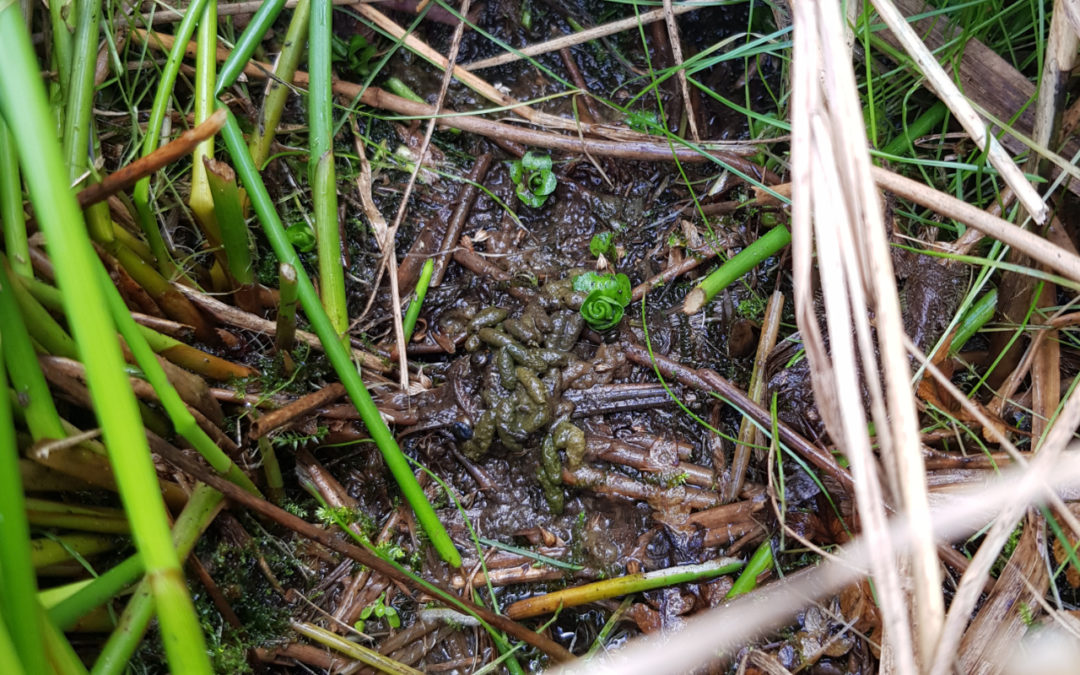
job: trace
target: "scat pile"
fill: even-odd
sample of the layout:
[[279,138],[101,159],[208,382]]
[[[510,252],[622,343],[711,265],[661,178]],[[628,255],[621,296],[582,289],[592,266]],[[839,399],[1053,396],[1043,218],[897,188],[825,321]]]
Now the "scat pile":
[[584,389],[610,382],[625,359],[620,350],[601,344],[590,359],[581,358],[576,352],[592,351],[591,344],[575,349],[586,325],[579,312],[585,294],[574,291],[570,277],[548,283],[515,317],[505,308],[489,307],[476,312],[447,316],[440,325],[440,331],[445,335],[466,334],[464,345],[467,351],[476,353],[487,347],[491,355],[483,376],[482,409],[473,415],[472,436],[460,446],[465,455],[474,460],[483,456],[497,440],[506,450],[522,452],[531,441],[540,440],[540,453],[537,477],[552,511],[561,513],[564,501],[561,450],[565,453],[565,466],[572,471],[581,466],[586,448],[584,432],[570,420],[576,407],[562,395],[567,388]]

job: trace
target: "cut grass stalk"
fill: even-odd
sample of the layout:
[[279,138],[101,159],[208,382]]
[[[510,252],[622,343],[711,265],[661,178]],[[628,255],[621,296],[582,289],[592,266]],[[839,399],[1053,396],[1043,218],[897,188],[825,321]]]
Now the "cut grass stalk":
[[[207,0],[192,0],[175,33],[177,40],[170,51],[158,81],[158,86],[152,106],[145,136],[142,143],[141,156],[147,156],[159,146],[162,124],[184,54],[184,47],[191,38],[197,22],[202,15]],[[141,227],[157,263],[158,270],[168,278],[175,269],[153,212],[150,207],[150,176],[136,182],[133,199]]]
[[45,236],[67,312],[68,321],[86,368],[89,390],[96,403],[95,410],[111,458],[123,502],[127,508],[136,545],[145,563],[159,613],[161,633],[170,666],[176,673],[210,673],[205,641],[172,543],[156,475],[132,390],[127,380],[121,353],[103,294],[95,278],[96,259],[76,199],[68,187],[66,171],[54,130],[38,65],[23,16],[15,4],[0,9],[0,44],[5,45],[5,70],[0,82],[0,110],[15,139],[37,220]]
[[[37,587],[31,552],[29,528],[18,462],[19,456],[5,370],[0,367],[0,541],[4,542],[0,549],[0,587],[4,592],[0,594],[0,633],[7,626],[10,632],[3,635],[0,640],[8,639],[10,649],[6,656],[0,645],[0,666],[9,666],[14,673],[24,669],[32,673],[47,673],[45,646],[39,623],[26,618],[35,616],[39,610],[36,595]],[[4,330],[0,340],[0,348],[6,351],[8,339],[8,323],[3,321]]]
[[338,220],[336,175],[334,166],[331,75],[332,5],[331,0],[312,0],[309,28],[309,56],[310,78],[308,95],[309,149],[308,179],[311,186],[318,251],[320,292],[323,305],[340,340],[344,339],[348,328],[348,313],[344,285],[344,270],[341,258],[341,240]]
[[674,567],[645,573],[633,574],[565,589],[515,602],[506,608],[506,615],[515,620],[556,612],[563,608],[572,607],[630,594],[686,583],[696,583],[734,572],[744,565],[744,561],[725,557],[699,564]]
[[390,77],[385,80],[384,87],[392,93],[400,97],[416,103],[426,104],[427,102],[406,85],[403,81],[396,77]]
[[298,294],[297,275],[295,268],[287,263],[280,263],[279,268],[279,306],[276,323],[275,347],[279,352],[288,353],[292,348],[294,343],[296,330],[296,307]]
[[224,249],[224,254],[231,277],[242,286],[249,286],[254,283],[254,278],[248,234],[243,211],[242,198],[235,179],[235,173],[229,165],[223,162],[207,157],[204,161],[204,174],[207,179],[212,197],[215,219]]
[[33,277],[33,270],[30,260],[22,193],[21,176],[14,142],[4,121],[0,118],[0,226],[3,230],[5,252],[15,273],[21,276]]
[[320,303],[319,298],[286,234],[272,201],[251,158],[235,117],[229,113],[223,137],[237,171],[263,227],[266,236],[280,262],[290,264],[296,272],[299,300],[328,357],[392,474],[439,555],[454,567],[460,566],[461,558],[418,483],[396,441],[374,403],[336,330]]
[[258,123],[249,143],[249,147],[254,163],[261,168],[269,156],[272,143],[286,102],[292,89],[284,83],[291,83],[305,50],[310,16],[310,0],[300,0],[294,9],[285,38],[282,50],[274,65],[274,77],[268,79],[263,105]]
[[771,256],[792,241],[791,236],[785,225],[777,225],[723,264],[716,270],[711,273],[688,294],[684,302],[683,312],[689,315],[696,313],[720,291],[738,279],[751,269]]
[[737,579],[726,595],[725,599],[730,599],[746,593],[757,587],[757,577],[772,566],[773,558],[771,544],[767,538],[756,550]]
[[407,345],[411,339],[427,291],[430,284],[434,267],[434,262],[430,257],[423,265],[420,276],[417,283],[414,300],[410,303],[403,321],[403,327],[404,341]]

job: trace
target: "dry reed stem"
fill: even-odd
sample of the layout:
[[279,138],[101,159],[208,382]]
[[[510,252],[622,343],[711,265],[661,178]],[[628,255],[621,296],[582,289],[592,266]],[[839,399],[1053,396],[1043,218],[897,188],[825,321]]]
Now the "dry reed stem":
[[999,172],[1004,180],[1014,191],[1035,222],[1041,224],[1046,220],[1048,209],[1037,192],[994,136],[988,132],[986,123],[981,119],[950,77],[941,67],[933,55],[904,17],[889,0],[872,0],[879,14],[927,79],[928,85],[949,108],[978,147],[986,150],[989,161]]
[[1063,276],[1080,283],[1080,257],[1060,247],[1033,233],[958,199],[913,180],[898,175],[887,170],[875,167],[872,171],[874,180],[880,187],[893,193],[972,227],[987,235],[995,238],[1053,269]]
[[[898,673],[916,673],[916,659],[929,660],[944,612],[939,564],[931,531],[923,465],[907,361],[902,342],[903,326],[878,193],[872,180],[855,81],[838,8],[825,3],[795,4],[795,89],[803,92],[792,108],[794,138],[806,133],[808,141],[793,148],[793,195],[796,205],[805,200],[810,206],[793,211],[793,237],[802,240],[795,258],[801,270],[796,285],[809,276],[811,236],[815,239],[832,358],[825,356],[824,344],[807,350],[820,410],[833,437],[851,458],[858,507],[867,538],[875,543],[871,565],[879,593],[885,625],[885,660],[894,662]],[[864,391],[868,391],[883,463],[895,499],[899,500],[914,545],[914,555],[905,566],[907,586],[914,589],[912,604],[916,641],[913,645],[906,595],[887,536],[886,493],[880,485],[865,418],[855,412],[863,407]],[[807,287],[797,299],[799,327],[818,323]],[[877,323],[877,347],[865,308],[873,309]],[[879,357],[885,374],[884,392],[877,378]],[[823,403],[834,407],[826,414]]]

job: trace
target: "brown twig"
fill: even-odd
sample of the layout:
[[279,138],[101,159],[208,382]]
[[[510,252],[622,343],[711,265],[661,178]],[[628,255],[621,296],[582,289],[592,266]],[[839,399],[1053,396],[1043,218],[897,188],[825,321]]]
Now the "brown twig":
[[288,404],[264,415],[252,424],[249,435],[253,439],[257,439],[303,415],[342,397],[345,393],[344,386],[340,383],[333,383],[316,391],[300,397]]
[[216,134],[224,125],[228,111],[222,109],[215,112],[205,121],[194,128],[184,132],[177,138],[146,156],[136,160],[107,176],[99,183],[89,186],[77,194],[79,204],[82,208],[103,201],[113,194],[131,187],[139,180],[191,153],[195,146]]

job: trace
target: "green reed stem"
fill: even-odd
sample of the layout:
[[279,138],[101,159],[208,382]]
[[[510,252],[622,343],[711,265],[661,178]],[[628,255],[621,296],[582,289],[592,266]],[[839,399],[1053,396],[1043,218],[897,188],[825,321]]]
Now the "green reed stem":
[[262,41],[265,34],[272,26],[285,4],[285,0],[265,0],[251,18],[247,26],[228,57],[222,65],[214,91],[215,98],[220,97],[221,93],[239,78],[255,50]]
[[101,7],[101,0],[81,0],[75,4],[77,15],[75,38],[72,47],[72,68],[66,96],[67,104],[63,140],[64,153],[69,169],[69,178],[73,183],[89,166],[89,147],[91,136],[91,115],[95,91],[94,78],[97,56]]
[[714,298],[718,292],[738,279],[754,267],[790,243],[791,235],[785,226],[777,225],[712,272],[687,295],[683,311],[688,314],[694,314]]
[[746,593],[757,587],[757,577],[770,568],[773,562],[772,550],[770,542],[767,538],[756,550],[737,579],[725,597],[727,600]]
[[406,314],[403,320],[403,329],[404,339],[406,346],[411,339],[416,323],[432,277],[434,266],[433,259],[429,258],[425,262],[422,268],[415,291],[415,297],[408,307]]
[[964,346],[994,315],[998,298],[997,289],[991,289],[972,304],[970,308],[965,312],[957,326],[949,351],[950,355],[956,355]]
[[9,289],[17,304],[26,328],[35,341],[39,344],[51,355],[77,359],[78,355],[76,343],[67,332],[37,300],[29,292],[24,286],[11,277],[7,265],[3,263],[5,279],[10,282]]
[[310,14],[310,0],[299,0],[293,12],[281,52],[274,66],[274,77],[267,80],[267,86],[260,117],[249,143],[249,147],[254,163],[261,168],[269,156],[271,146],[286,102],[292,89],[282,83],[291,83],[305,50]]
[[16,274],[27,277],[33,277],[33,270],[30,260],[22,193],[21,176],[18,165],[18,159],[13,139],[4,121],[0,118],[0,226],[3,230],[5,251]]
[[314,331],[322,341],[325,352],[398,484],[436,550],[444,560],[456,567],[461,565],[461,558],[412,472],[393,435],[382,418],[337,332],[323,308],[297,254],[289,241],[273,203],[249,154],[237,121],[230,112],[222,134],[235,167],[263,227],[264,232],[279,261],[291,265],[296,272],[300,302]]
[[51,31],[51,45],[53,58],[58,76],[59,89],[61,93],[61,99],[65,101],[71,73],[74,25],[73,21],[75,13],[74,0],[58,0],[48,4],[50,13]]
[[41,370],[30,336],[18,307],[13,289],[14,281],[4,267],[0,264],[0,324],[3,328],[2,352],[23,419],[35,442],[47,439],[56,440],[66,438],[67,434],[55,405],[46,380]]
[[339,338],[343,339],[348,328],[348,314],[344,283],[344,271],[341,259],[341,241],[337,210],[337,192],[333,145],[331,72],[332,0],[312,0],[309,28],[309,90],[308,94],[309,140],[310,151],[308,173],[312,194],[318,251],[320,292],[323,304]]
[[[192,0],[181,22],[175,30],[175,40],[159,78],[145,137],[142,144],[141,156],[146,156],[159,147],[162,125],[186,47],[202,14],[207,0]],[[161,273],[167,277],[171,276],[174,266],[149,203],[150,176],[137,181],[134,190],[133,199],[142,229]]]
[[217,225],[219,230],[230,275],[238,284],[247,285],[255,283],[248,232],[243,211],[241,194],[237,185],[234,172],[225,162],[209,159],[204,164],[204,175],[208,181],[210,191],[213,197],[213,208]]
[[[19,456],[11,407],[7,391],[7,377],[4,369],[0,367],[0,542],[0,590],[0,633],[6,624],[10,632],[10,652],[5,656],[3,646],[0,646],[0,666],[8,665],[14,669],[10,671],[25,670],[31,673],[46,673],[46,654],[40,623],[26,618],[36,616],[38,611],[36,578],[32,560],[29,528],[18,460]],[[0,337],[0,349],[7,350],[8,334],[8,323],[3,321],[3,333]],[[10,282],[5,279],[1,283],[6,287]]]
[[[207,0],[198,27],[195,80],[194,124],[202,124],[214,111],[214,88],[216,76],[217,24],[217,0]],[[192,170],[189,203],[198,223],[212,248],[220,247],[222,239],[218,223],[215,217],[215,206],[204,163],[204,158],[213,158],[215,140],[211,137],[197,144],[192,154]]]
[[55,268],[58,286],[63,294],[68,321],[86,369],[87,383],[114,469],[117,485],[127,512],[135,542],[153,586],[167,658],[174,673],[210,673],[205,641],[170,538],[168,523],[153,464],[115,334],[115,327],[109,318],[107,302],[94,274],[97,263],[76,198],[68,186],[67,172],[55,134],[49,123],[51,118],[38,66],[23,17],[14,3],[0,8],[0,41],[5,51],[4,77],[0,78],[0,114],[5,118],[15,139],[33,206]]
[[277,505],[281,505],[285,495],[283,477],[277,457],[273,447],[268,438],[263,436],[258,439],[258,445],[266,479],[267,489],[267,499]]

